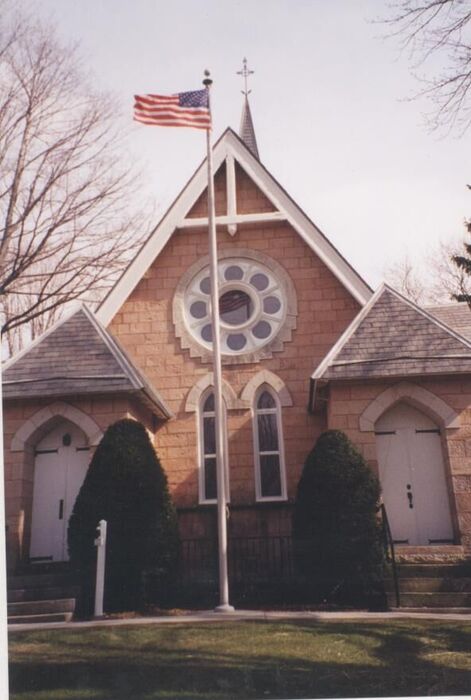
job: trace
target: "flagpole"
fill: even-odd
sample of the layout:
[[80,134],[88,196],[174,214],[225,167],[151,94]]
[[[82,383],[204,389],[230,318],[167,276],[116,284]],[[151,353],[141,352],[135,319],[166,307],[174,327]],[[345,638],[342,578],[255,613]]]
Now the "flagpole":
[[2,352],[1,333],[0,335],[0,697],[8,697],[8,691],[9,687],[8,678],[8,648],[7,625],[7,588],[6,565],[6,532],[4,480],[5,474],[4,464],[3,425],[2,370]]
[[[229,590],[227,556],[227,515],[224,432],[223,423],[222,377],[220,335],[219,308],[218,270],[214,191],[213,164],[210,132],[207,128],[208,202],[208,218],[210,262],[212,324],[213,366],[215,409],[217,496],[218,544],[219,578],[219,605],[214,609],[219,612],[230,612],[235,609],[229,604]],[[210,90],[212,82],[209,71],[205,71],[205,78],[203,82],[208,94],[208,107],[211,115]]]

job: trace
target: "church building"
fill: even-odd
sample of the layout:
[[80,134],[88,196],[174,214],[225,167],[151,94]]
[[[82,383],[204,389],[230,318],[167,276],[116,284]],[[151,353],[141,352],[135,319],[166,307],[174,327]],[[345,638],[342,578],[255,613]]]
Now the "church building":
[[[290,541],[293,502],[305,459],[321,432],[332,428],[344,431],[379,476],[396,550],[432,560],[455,561],[471,555],[471,310],[459,303],[422,309],[385,284],[374,292],[261,163],[246,95],[239,136],[229,127],[213,146],[218,254],[220,319],[225,429],[229,542]],[[3,377],[8,568],[13,572],[39,563],[67,562],[67,523],[94,449],[110,424],[126,416],[142,422],[149,431],[166,474],[178,514],[182,540],[196,549],[216,537],[216,473],[206,165],[203,161],[96,311],[81,305],[5,365]]]

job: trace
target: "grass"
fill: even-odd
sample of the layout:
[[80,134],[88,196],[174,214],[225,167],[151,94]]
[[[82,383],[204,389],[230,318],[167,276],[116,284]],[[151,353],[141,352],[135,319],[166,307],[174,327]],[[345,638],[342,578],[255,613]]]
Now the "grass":
[[10,639],[10,700],[147,700],[156,699],[233,700],[237,698],[314,698],[428,695],[465,695],[471,688],[471,622],[401,620],[366,622],[244,622],[162,626],[150,625],[15,632]]

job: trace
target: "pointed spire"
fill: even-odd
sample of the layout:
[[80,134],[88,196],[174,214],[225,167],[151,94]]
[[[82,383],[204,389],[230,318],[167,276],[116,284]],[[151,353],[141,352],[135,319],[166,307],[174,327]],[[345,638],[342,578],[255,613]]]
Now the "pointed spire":
[[249,104],[248,97],[251,91],[247,89],[247,77],[255,72],[247,69],[247,58],[243,58],[243,69],[236,73],[244,78],[244,89],[241,93],[245,96],[239,132],[239,135],[245,144],[255,157],[259,160],[259,156],[252,117]]

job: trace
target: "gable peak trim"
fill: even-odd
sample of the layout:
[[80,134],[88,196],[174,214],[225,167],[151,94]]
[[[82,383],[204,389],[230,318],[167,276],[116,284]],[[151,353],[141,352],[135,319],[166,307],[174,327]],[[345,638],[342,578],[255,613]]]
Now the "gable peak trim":
[[[309,247],[323,262],[357,301],[363,305],[370,298],[372,291],[368,285],[317,227],[307,216],[263,165],[255,157],[232,129],[228,127],[213,147],[214,173],[227,158],[232,157],[238,163],[247,175],[272,203],[276,212],[283,214],[288,222]],[[180,227],[190,209],[207,186],[205,158],[164,215],[134,259],[99,306],[97,316],[104,326],[108,325],[158,256],[175,231]]]

